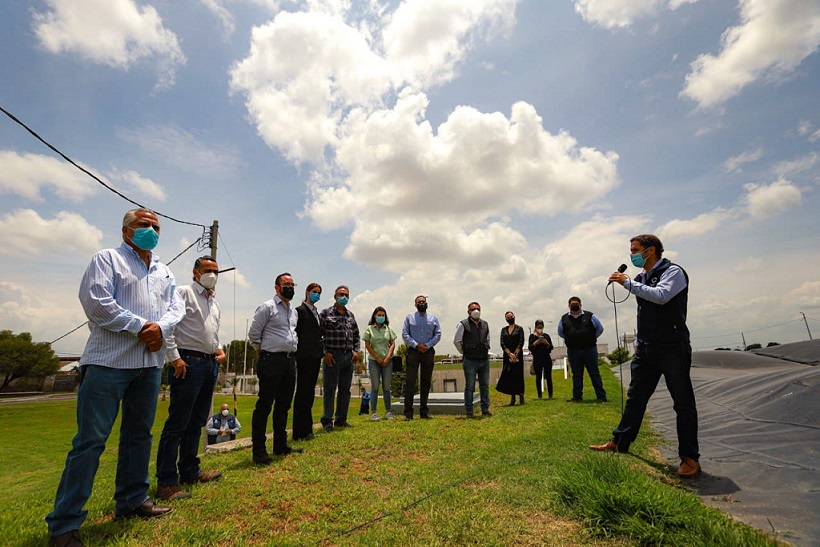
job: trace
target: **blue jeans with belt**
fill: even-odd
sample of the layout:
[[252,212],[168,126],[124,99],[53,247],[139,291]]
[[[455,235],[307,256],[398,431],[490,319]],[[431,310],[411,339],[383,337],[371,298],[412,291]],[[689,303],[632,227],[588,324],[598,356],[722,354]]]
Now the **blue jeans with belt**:
[[[350,390],[353,376],[352,351],[332,351],[335,362],[331,367],[322,361],[323,381],[323,414],[321,421],[324,427],[332,425],[341,425],[347,423],[347,418],[351,396]],[[334,419],[334,398],[336,399],[335,420]],[[335,394],[338,388],[338,396]]]
[[201,432],[210,415],[214,388],[218,372],[218,366],[215,357],[180,350],[180,355],[187,365],[186,378],[177,378],[170,372],[170,401],[167,420],[164,425],[158,446],[156,475],[158,484],[166,486],[178,485],[180,480],[187,481],[200,473],[200,459],[197,457]]
[[148,499],[147,492],[149,485],[148,468],[152,442],[151,430],[156,412],[156,402],[160,387],[161,369],[156,367],[135,369],[119,369],[95,365],[83,365],[77,397],[77,418],[78,430],[67,458],[56,496],[54,508],[46,517],[50,535],[55,536],[79,528],[87,516],[84,506],[91,494],[94,480],[100,458],[121,406],[122,414],[115,485],[115,514],[126,515],[132,512]]
[[582,399],[583,387],[583,378],[585,368],[588,373],[597,398],[600,400],[606,400],[606,395],[599,369],[597,347],[594,346],[589,348],[575,349],[567,349],[567,355],[572,373],[573,387],[573,393],[572,398],[578,400]]
[[476,378],[477,376],[479,383],[481,412],[485,413],[489,411],[490,400],[489,391],[489,379],[490,367],[488,358],[480,359],[472,359],[464,357],[463,362],[463,369],[465,376],[465,387],[464,398],[466,415],[471,416],[474,414],[474,402],[473,402]]

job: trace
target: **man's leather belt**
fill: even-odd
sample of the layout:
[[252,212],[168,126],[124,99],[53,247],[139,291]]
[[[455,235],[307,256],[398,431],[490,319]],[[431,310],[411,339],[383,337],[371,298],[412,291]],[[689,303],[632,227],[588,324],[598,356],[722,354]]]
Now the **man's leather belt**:
[[266,355],[278,357],[284,357],[289,359],[295,355],[296,351],[284,352],[285,351],[279,352],[270,352],[265,350],[261,350],[259,355]]
[[213,359],[217,356],[215,353],[209,354],[202,352],[193,350],[183,349],[179,349],[179,353],[182,354],[184,353],[205,359]]

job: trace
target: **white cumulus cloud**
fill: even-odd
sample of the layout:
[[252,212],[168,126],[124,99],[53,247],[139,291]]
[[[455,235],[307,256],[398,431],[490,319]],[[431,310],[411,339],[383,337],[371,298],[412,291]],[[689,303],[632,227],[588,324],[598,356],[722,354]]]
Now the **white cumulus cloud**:
[[53,219],[42,218],[36,211],[29,209],[18,209],[0,216],[0,233],[4,233],[4,244],[0,249],[0,254],[11,256],[25,256],[32,257],[54,252],[67,252],[94,253],[100,248],[103,235],[100,229],[90,224],[80,215],[64,211],[57,213]]
[[820,45],[820,4],[815,0],[739,0],[741,23],[726,30],[721,39],[721,52],[717,55],[703,54],[693,62],[681,95],[696,101],[701,109],[721,104],[737,94],[745,87],[762,78],[776,78],[790,73],[806,58],[814,53]]
[[743,186],[747,193],[745,200],[746,210],[752,218],[760,219],[765,218],[786,210],[800,203],[802,196],[801,190],[795,185],[787,180],[781,178],[770,184],[757,184],[751,183]]
[[125,70],[141,60],[155,58],[159,75],[158,87],[168,87],[174,84],[176,67],[187,62],[175,33],[164,27],[162,19],[152,5],[138,5],[132,0],[45,0],[50,10],[45,12],[34,11],[34,31],[44,49],[56,54],[75,53],[91,62]]
[[697,2],[699,0],[575,0],[575,9],[586,21],[608,29],[629,27],[635,21],[642,18],[656,15],[664,7],[674,10],[683,5]]
[[735,216],[735,211],[717,208],[712,211],[687,220],[677,219],[670,221],[657,229],[659,237],[671,240],[687,238],[700,236],[711,232],[717,229],[721,224]]
[[75,202],[79,202],[96,192],[96,183],[86,175],[61,159],[36,154],[26,153],[21,154],[10,150],[0,150],[0,194],[8,193],[18,195],[33,201],[43,201],[42,191],[46,189],[53,191],[61,198]]
[[148,198],[159,201],[165,201],[167,195],[164,189],[158,184],[152,180],[144,177],[132,170],[121,170],[114,168],[108,174],[109,180],[121,188],[127,191],[132,190]]

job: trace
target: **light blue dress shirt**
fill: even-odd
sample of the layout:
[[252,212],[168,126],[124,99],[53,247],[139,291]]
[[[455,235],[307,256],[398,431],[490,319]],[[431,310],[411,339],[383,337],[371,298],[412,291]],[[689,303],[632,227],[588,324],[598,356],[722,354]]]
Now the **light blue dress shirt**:
[[423,315],[417,311],[406,316],[402,331],[402,337],[405,343],[410,347],[415,348],[420,344],[424,344],[429,348],[434,347],[440,340],[442,334],[438,318],[434,315],[428,312]]
[[286,304],[277,294],[273,299],[267,301],[258,307],[254,315],[248,334],[249,341],[256,349],[273,353],[284,352],[295,352],[298,344],[298,337],[296,333],[296,328],[298,317],[295,306]]
[[[176,291],[175,278],[167,266],[159,262],[158,256],[152,253],[148,268],[134,249],[124,242],[117,248],[101,250],[94,255],[81,281],[79,292],[79,300],[89,320],[90,335],[80,361],[80,365],[96,365],[121,369],[132,369],[163,366],[165,359],[165,346],[175,327],[185,314],[184,306]],[[147,346],[136,337],[147,321],[159,324],[165,342],[159,351],[149,352]]]
[[662,262],[662,260],[657,262],[649,272],[642,270],[635,278],[635,280],[626,280],[623,286],[638,297],[653,303],[660,305],[664,305],[687,287],[687,282],[686,277],[682,269],[675,264],[671,264],[661,276],[656,286],[652,287],[645,284],[645,281],[652,278],[653,272]]

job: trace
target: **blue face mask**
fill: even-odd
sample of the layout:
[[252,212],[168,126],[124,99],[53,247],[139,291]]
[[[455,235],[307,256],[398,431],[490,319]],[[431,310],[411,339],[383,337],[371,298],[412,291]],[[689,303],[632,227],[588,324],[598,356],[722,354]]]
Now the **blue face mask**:
[[154,249],[158,243],[159,235],[153,228],[149,227],[145,228],[136,228],[131,238],[131,242],[140,249],[147,251]]
[[383,324],[385,321],[385,316],[376,316],[376,318],[375,319],[378,324]]
[[641,252],[643,253],[638,253],[630,255],[631,262],[635,266],[641,268],[646,264],[646,260],[643,255],[646,251]]
[[321,296],[321,293],[310,292],[308,297],[310,302],[315,304],[315,303],[319,301]]
[[336,301],[340,306],[344,307],[349,301],[348,297],[346,296],[341,296],[336,299]]

